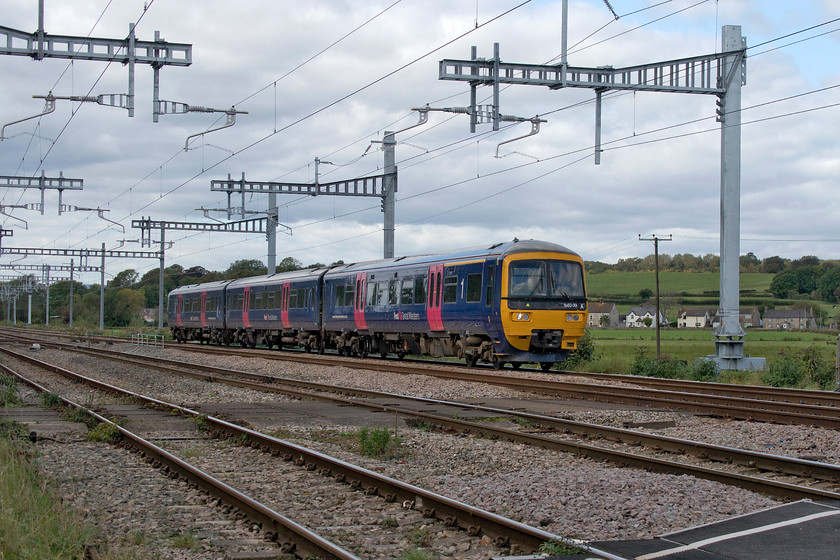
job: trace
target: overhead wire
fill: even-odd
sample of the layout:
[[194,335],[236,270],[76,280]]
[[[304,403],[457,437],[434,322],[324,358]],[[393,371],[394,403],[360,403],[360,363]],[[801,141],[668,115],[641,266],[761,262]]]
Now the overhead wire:
[[[754,47],[751,48],[754,48],[758,46],[766,44],[770,42],[772,42],[772,40],[770,41],[766,41],[768,42],[760,43],[759,45],[755,45]],[[703,2],[692,5],[695,6],[702,3]],[[150,174],[150,175],[158,171],[156,169],[155,171]],[[787,37],[793,34],[789,34],[784,37]],[[781,38],[776,38],[778,39],[774,39],[774,40],[778,40]],[[167,163],[170,161],[172,160],[168,160]],[[420,156],[416,156],[414,157],[418,157]],[[813,28],[808,28],[810,29],[814,28],[812,27]],[[818,26],[813,26],[816,27]],[[379,231],[381,230],[376,230]],[[664,1],[663,3],[665,3]],[[759,54],[761,54],[760,52]],[[246,147],[245,149],[247,149]],[[615,149],[614,147],[613,149]],[[242,151],[244,151],[243,149]],[[241,154],[241,151],[240,152]]]
[[464,32],[429,51],[407,62],[399,67],[335,100],[295,120],[276,130],[261,137],[195,174],[186,180],[162,194],[162,196],[140,207],[131,214],[131,216],[147,208],[161,199],[177,191],[208,171],[217,167],[226,161],[245,151],[258,145],[272,137],[336,105],[394,75],[464,37],[500,19],[531,2],[531,0],[524,0],[475,27]]

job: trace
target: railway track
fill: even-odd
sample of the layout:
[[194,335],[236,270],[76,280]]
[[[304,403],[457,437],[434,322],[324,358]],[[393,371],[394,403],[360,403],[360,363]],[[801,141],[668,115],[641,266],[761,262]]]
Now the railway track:
[[[840,499],[837,488],[840,483],[840,466],[684,440],[636,431],[571,421],[539,414],[461,403],[309,382],[165,359],[139,356],[103,349],[81,349],[64,345],[67,350],[85,353],[208,381],[228,383],[237,387],[283,394],[299,398],[327,401],[344,406],[362,406],[372,410],[395,413],[443,430],[481,435],[584,456],[609,461],[615,464],[671,474],[686,474],[788,499]],[[504,417],[513,425],[526,425],[543,433],[529,433],[459,418],[457,411],[479,411],[495,418]],[[456,417],[426,412],[430,406],[453,409]],[[683,456],[694,457],[695,464],[687,464]],[[728,466],[724,468],[709,468],[710,464]],[[647,453],[641,453],[638,448],[645,448]],[[683,457],[682,461],[672,460],[676,457]],[[786,476],[782,481],[773,477]]]
[[411,375],[425,375],[443,379],[466,380],[563,398],[704,413],[731,419],[798,425],[807,425],[836,429],[840,428],[840,394],[820,391],[780,390],[769,388],[669,380],[600,374],[593,374],[590,378],[625,383],[608,385],[566,381],[533,371],[533,375],[504,374],[499,372],[485,373],[461,367],[449,367],[424,363],[409,363],[392,360],[369,360],[291,352],[237,349],[190,344],[181,344],[178,349],[213,355],[253,357],[296,362],[315,365],[345,367]]
[[[835,408],[840,410],[840,392],[767,387],[642,377],[636,376],[560,370],[552,374],[544,375],[536,369],[522,369],[548,382],[544,385],[534,385],[549,391],[553,382],[562,384],[562,380],[551,379],[555,374],[572,375],[579,378],[622,383],[669,392],[726,397],[736,399],[763,401],[780,405],[813,406],[820,408]],[[456,377],[475,376],[476,381],[505,383],[507,379],[518,379],[518,376],[495,372],[489,375],[480,372],[489,368],[466,369],[460,364],[445,364],[426,361],[364,360],[330,355],[326,356],[290,351],[221,347],[189,343],[174,345],[181,350],[222,355],[259,357],[267,359],[287,360],[320,365],[330,365],[433,375],[446,378],[448,369],[456,369]],[[43,331],[15,329],[0,329],[0,333],[5,333],[11,336],[36,340],[63,338],[80,340],[80,336],[54,331]],[[97,336],[82,337],[87,342],[125,343],[130,341],[125,338]],[[624,396],[605,395],[605,399],[624,398]],[[762,417],[755,420],[775,422],[775,420]],[[731,416],[740,419],[753,419],[748,417]],[[731,414],[738,414],[737,409]]]
[[[485,536],[503,551],[517,550],[525,552],[534,551],[545,541],[561,539],[555,535],[455,501],[440,495],[325,455],[187,408],[168,403],[111,385],[37,360],[32,357],[6,350],[8,355],[26,362],[106,391],[185,416],[199,417],[213,436],[236,440],[301,468],[349,485],[380,501],[401,504],[403,508],[415,510],[424,517],[440,519],[447,527],[460,528],[475,537]],[[297,533],[290,537],[287,524],[258,502],[232,498],[224,489],[218,499],[237,508],[262,528],[269,538],[281,542],[285,550],[293,551],[301,557],[356,558],[341,551],[332,551],[328,548],[316,549],[314,544],[300,544],[296,539],[306,538]],[[173,478],[187,477],[199,490],[217,493],[217,485],[212,479],[196,474],[187,463],[143,443],[137,443],[147,461],[164,469]],[[120,432],[127,441],[135,442],[134,435],[120,427]],[[97,420],[106,420],[100,414]]]

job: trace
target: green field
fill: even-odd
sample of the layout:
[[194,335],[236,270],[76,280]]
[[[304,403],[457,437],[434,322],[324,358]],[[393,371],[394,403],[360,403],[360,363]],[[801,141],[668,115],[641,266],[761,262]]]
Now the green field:
[[[592,329],[589,333],[595,344],[595,358],[576,369],[623,374],[628,373],[634,360],[641,355],[652,357],[656,356],[656,329]],[[759,329],[747,331],[744,349],[745,355],[766,358],[768,365],[776,361],[782,353],[798,353],[810,347],[816,348],[823,359],[832,365],[835,361],[837,338],[837,331],[813,332],[797,332],[763,331]],[[696,358],[715,354],[714,333],[710,330],[696,330],[667,328],[660,331],[661,353],[675,359],[693,363]],[[758,384],[758,376],[750,373],[731,374],[730,381]]]

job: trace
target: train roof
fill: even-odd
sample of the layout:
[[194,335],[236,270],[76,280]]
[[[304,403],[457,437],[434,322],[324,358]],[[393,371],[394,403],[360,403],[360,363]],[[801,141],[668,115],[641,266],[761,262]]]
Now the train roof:
[[307,280],[305,279],[317,280],[327,269],[325,266],[318,268],[313,268],[277,273],[271,275],[267,275],[243,278],[235,279],[229,282],[229,287],[234,288],[245,285],[250,286],[265,284],[277,284],[285,281],[298,280]]
[[228,287],[232,288],[265,284],[275,284],[286,281],[309,279],[318,279],[321,275],[334,276],[345,274],[351,274],[363,271],[401,266],[426,265],[433,263],[493,257],[500,257],[523,252],[555,252],[579,257],[578,254],[561,245],[549,242],[532,240],[519,240],[515,238],[512,241],[438,252],[361,262],[298,270],[267,275],[181,286],[171,291],[170,294],[199,292]]
[[208,291],[216,289],[222,289],[225,285],[229,284],[232,280],[224,280],[220,281],[216,281],[197,284],[189,284],[180,286],[170,291],[169,294],[199,292]]
[[558,244],[543,241],[529,240],[521,241],[516,238],[512,241],[439,252],[354,263],[331,267],[327,274],[331,275],[399,266],[429,264],[444,261],[456,261],[497,256],[502,257],[512,254],[524,252],[556,252],[580,257],[579,255],[567,248]]

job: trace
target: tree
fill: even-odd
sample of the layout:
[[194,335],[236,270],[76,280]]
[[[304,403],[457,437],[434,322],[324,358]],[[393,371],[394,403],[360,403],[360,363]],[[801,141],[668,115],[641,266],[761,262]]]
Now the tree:
[[749,252],[745,255],[741,255],[739,259],[740,263],[740,268],[741,272],[756,272],[760,269],[761,261],[757,258],[753,252]]
[[819,266],[820,262],[819,258],[815,256],[804,256],[799,259],[797,259],[791,262],[791,268],[814,267]]
[[231,264],[227,270],[224,273],[225,278],[230,279],[242,278],[267,274],[267,268],[261,261],[252,259],[248,260],[242,259],[244,260],[238,260]]
[[293,257],[290,256],[283,259],[277,264],[276,268],[276,272],[280,273],[283,272],[288,272],[302,269],[302,263]]
[[138,280],[139,274],[133,269],[127,269],[118,273],[107,285],[108,288],[113,288],[117,289],[124,288],[131,288]]
[[840,290],[840,267],[832,267],[824,272],[817,283],[817,289],[822,300],[830,302],[838,302],[837,295]]
[[778,256],[772,256],[764,259],[762,263],[761,271],[766,273],[770,273],[774,274],[778,273],[782,271],[786,268],[786,260]]
[[817,266],[799,266],[799,267],[787,269],[775,275],[770,286],[770,290],[777,298],[786,298],[792,294],[810,294],[817,289],[817,283],[821,275],[822,270]]
[[144,295],[141,291],[124,288],[122,289],[107,289],[105,293],[105,300],[104,304],[105,312],[105,322],[110,326],[118,327],[127,326],[140,320],[141,314],[144,307]]
[[650,299],[653,295],[654,294],[652,290],[648,288],[644,288],[639,291],[639,295],[642,301],[643,302],[644,302]]

